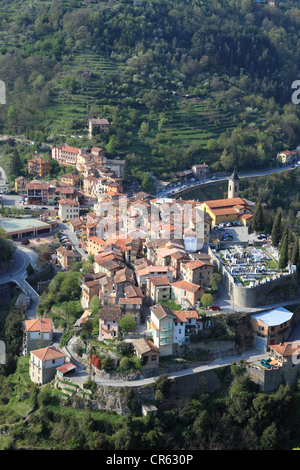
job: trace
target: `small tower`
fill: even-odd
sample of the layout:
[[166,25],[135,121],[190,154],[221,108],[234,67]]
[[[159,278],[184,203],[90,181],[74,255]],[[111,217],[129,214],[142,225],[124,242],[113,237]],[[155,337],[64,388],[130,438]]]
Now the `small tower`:
[[237,174],[236,167],[234,167],[234,170],[228,181],[228,199],[238,197],[239,193],[239,178]]

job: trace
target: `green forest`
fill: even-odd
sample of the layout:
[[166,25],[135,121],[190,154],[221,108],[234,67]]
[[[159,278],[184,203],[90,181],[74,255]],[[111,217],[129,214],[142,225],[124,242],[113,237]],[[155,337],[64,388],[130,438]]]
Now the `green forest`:
[[[208,162],[213,170],[230,171],[235,164],[240,168],[269,167],[271,158],[280,150],[296,148],[300,128],[299,107],[292,103],[292,84],[297,78],[299,58],[299,42],[300,8],[297,0],[276,1],[276,7],[252,0],[134,0],[104,1],[52,0],[1,0],[0,5],[0,79],[5,82],[7,94],[6,105],[0,107],[0,132],[9,135],[23,135],[35,142],[38,150],[42,143],[55,144],[63,143],[88,148],[94,145],[105,147],[109,155],[127,158],[127,176],[141,180],[151,171],[163,179],[173,179],[175,172],[187,168],[195,162]],[[103,137],[98,135],[91,142],[87,138],[87,121],[89,117],[106,117],[111,123],[109,133]],[[33,150],[27,146],[27,153]]]
[[[131,390],[127,389],[122,392],[128,405],[133,413],[122,416],[114,412],[83,408],[79,398],[61,398],[58,392],[48,385],[38,389],[30,380],[28,372],[28,356],[19,359],[14,372],[7,376],[4,370],[0,370],[0,450],[72,450],[141,451],[145,450],[155,452],[159,451],[236,450],[287,450],[298,449],[300,440],[299,429],[299,383],[292,387],[282,384],[275,393],[260,393],[257,386],[243,373],[244,367],[234,362],[230,368],[217,369],[222,388],[213,393],[207,393],[205,385],[199,387],[198,392],[186,399],[171,397],[169,376],[162,376],[155,382],[155,395],[158,415],[141,416],[139,404]],[[91,381],[86,387],[96,385]]]

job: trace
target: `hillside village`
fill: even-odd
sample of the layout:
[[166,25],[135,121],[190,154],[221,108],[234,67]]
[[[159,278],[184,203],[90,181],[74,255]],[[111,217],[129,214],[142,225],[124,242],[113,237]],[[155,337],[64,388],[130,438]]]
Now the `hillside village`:
[[[114,374],[122,360],[116,353],[109,355],[110,366],[104,366],[102,345],[117,345],[125,340],[126,354],[139,360],[139,366],[130,367],[130,361],[122,371],[137,377],[156,377],[166,370],[160,366],[166,359],[176,356],[199,360],[199,344],[215,330],[230,338],[231,332],[222,319],[236,312],[253,310],[261,313],[248,316],[248,343],[240,346],[241,350],[253,347],[266,355],[266,362],[251,366],[252,371],[269,372],[286,367],[285,352],[279,353],[284,344],[289,349],[289,336],[293,330],[293,313],[281,305],[298,297],[297,268],[289,262],[283,269],[279,267],[279,251],[272,243],[270,235],[257,233],[251,229],[256,203],[239,196],[239,178],[236,167],[228,181],[228,198],[205,201],[185,200],[171,195],[162,197],[142,190],[127,192],[123,179],[125,162],[117,158],[108,160],[104,149],[94,147],[89,151],[64,145],[52,146],[51,158],[73,170],[62,175],[59,180],[44,181],[49,172],[49,161],[41,156],[28,161],[28,177],[17,177],[15,181],[15,193],[20,195],[24,211],[31,215],[36,210],[40,217],[2,218],[0,224],[17,243],[54,236],[60,245],[47,257],[57,272],[71,272],[76,263],[91,262],[90,269],[81,273],[80,302],[83,313],[69,329],[68,345],[75,344],[82,331],[88,330],[88,324],[97,321],[97,348],[93,337],[93,348],[85,342],[84,356],[75,353],[77,347],[61,348],[53,345],[54,327],[52,319],[46,315],[25,321],[24,334],[24,352],[30,355],[30,378],[39,386],[58,376],[76,378],[76,370],[83,368],[100,377]],[[208,181],[211,177],[209,167],[201,162],[178,176],[179,185],[192,176],[195,182]],[[108,123],[93,119],[89,124],[89,134],[93,133],[93,126],[99,126],[101,132],[106,132]],[[231,309],[218,305],[221,300],[220,285],[230,299]],[[269,387],[267,378],[258,377],[258,381],[264,390]],[[227,341],[227,353],[237,352],[234,343]],[[276,372],[278,379],[272,381],[272,387],[276,387],[284,378]],[[219,353],[216,349],[209,351],[209,360]],[[95,304],[99,307],[95,316]],[[210,347],[206,344],[206,354]]]

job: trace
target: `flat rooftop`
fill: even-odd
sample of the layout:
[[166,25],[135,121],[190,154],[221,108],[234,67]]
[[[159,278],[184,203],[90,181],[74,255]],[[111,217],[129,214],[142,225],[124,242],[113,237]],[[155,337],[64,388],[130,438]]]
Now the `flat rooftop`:
[[50,227],[50,224],[44,222],[37,219],[27,218],[1,218],[0,221],[0,226],[7,234],[35,229],[46,229]]

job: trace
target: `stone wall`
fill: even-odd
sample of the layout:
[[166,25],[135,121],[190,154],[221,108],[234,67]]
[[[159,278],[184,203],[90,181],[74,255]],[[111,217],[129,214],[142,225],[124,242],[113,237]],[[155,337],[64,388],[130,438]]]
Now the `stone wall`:
[[297,273],[295,272],[285,274],[259,285],[251,287],[241,286],[236,285],[233,277],[227,268],[218,256],[209,247],[209,253],[220,274],[222,274],[222,281],[235,305],[242,307],[254,308],[261,306],[265,306],[289,300],[296,299],[298,294],[297,277]]
[[237,353],[236,344],[235,346],[235,341],[231,340],[225,341],[221,341],[203,340],[196,343],[180,346],[177,344],[173,344],[173,354],[180,355],[186,355],[190,353],[208,353],[209,355],[213,355],[213,357],[221,357],[225,355],[233,355]]

